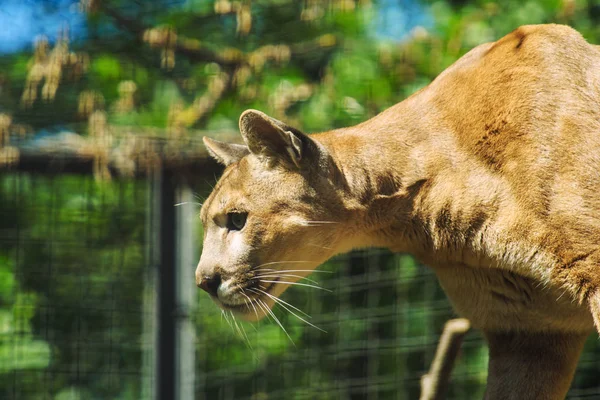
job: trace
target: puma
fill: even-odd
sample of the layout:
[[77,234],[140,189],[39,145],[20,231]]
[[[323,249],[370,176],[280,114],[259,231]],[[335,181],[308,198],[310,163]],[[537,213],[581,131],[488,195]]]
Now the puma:
[[576,30],[560,25],[523,26],[497,41],[476,47],[413,96],[356,126],[307,136],[296,129],[253,109],[241,114],[240,129],[245,145],[228,144],[204,138],[209,153],[227,168],[202,207],[201,218],[205,228],[203,250],[196,272],[196,285],[207,291],[219,306],[249,320],[262,319],[284,291],[330,257],[357,248],[374,246],[412,254],[434,270],[457,313],[483,332],[490,350],[486,399],[563,399],[568,391],[584,342],[595,326],[600,329],[600,46],[589,45]]

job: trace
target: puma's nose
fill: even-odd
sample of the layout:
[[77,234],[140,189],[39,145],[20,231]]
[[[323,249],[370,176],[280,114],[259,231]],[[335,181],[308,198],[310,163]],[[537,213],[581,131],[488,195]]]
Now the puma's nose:
[[202,276],[197,286],[204,290],[212,296],[217,297],[217,292],[222,280],[220,273],[216,273],[211,276]]

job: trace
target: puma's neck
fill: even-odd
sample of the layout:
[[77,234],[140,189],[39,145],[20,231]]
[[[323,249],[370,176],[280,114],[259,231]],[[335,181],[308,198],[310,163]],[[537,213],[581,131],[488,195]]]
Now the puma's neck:
[[484,242],[484,234],[491,236],[495,231],[489,227],[500,207],[512,207],[512,199],[504,181],[475,162],[452,141],[453,136],[443,124],[439,124],[433,109],[417,115],[411,102],[394,107],[393,113],[387,112],[357,126],[315,136],[328,150],[343,178],[344,186],[340,185],[348,215],[354,222],[355,231],[348,234],[343,251],[358,247],[385,247],[397,252],[409,252],[431,265],[450,261],[471,264],[480,262],[484,253],[492,253],[478,245]]
[[[447,151],[452,144],[440,142],[435,132],[428,131],[427,126],[413,118],[409,108],[403,104],[403,108],[397,107],[396,114],[384,113],[360,125],[320,134],[315,137],[326,147],[342,177],[339,187],[349,216],[354,222],[355,231],[349,234],[349,240],[345,247],[386,247],[398,251],[420,253],[431,234],[429,224],[432,208],[428,203],[429,188],[438,181],[441,174],[452,174],[452,160]],[[405,118],[398,118],[398,112],[402,112]]]

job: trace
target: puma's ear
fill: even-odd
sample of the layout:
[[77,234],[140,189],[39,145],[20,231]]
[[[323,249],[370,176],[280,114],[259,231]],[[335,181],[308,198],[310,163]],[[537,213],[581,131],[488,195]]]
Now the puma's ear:
[[203,137],[203,141],[209,153],[215,160],[224,165],[227,166],[238,161],[246,155],[249,154],[249,150],[247,146],[243,145],[227,143],[212,139],[205,136]]
[[256,110],[247,110],[241,115],[239,124],[242,136],[251,153],[265,158],[270,162],[275,161],[281,161],[288,166],[292,167],[301,168],[302,162],[309,158],[308,156],[314,151],[318,151],[318,147],[314,141],[300,131],[264,114]]

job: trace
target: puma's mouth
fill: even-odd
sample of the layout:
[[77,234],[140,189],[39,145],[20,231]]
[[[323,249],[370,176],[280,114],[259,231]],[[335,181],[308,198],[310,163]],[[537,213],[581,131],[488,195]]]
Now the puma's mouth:
[[273,279],[269,286],[259,289],[252,286],[245,289],[241,289],[238,293],[241,297],[235,296],[242,299],[238,302],[229,302],[219,299],[219,305],[226,310],[228,310],[244,314],[251,312],[256,308],[261,309],[265,301],[271,294],[272,290],[276,285],[280,279],[279,277]]

